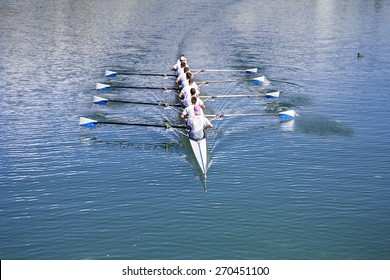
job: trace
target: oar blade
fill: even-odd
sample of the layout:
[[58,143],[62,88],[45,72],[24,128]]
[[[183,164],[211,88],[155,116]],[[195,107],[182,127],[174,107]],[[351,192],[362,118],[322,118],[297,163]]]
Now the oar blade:
[[93,128],[97,126],[97,121],[95,120],[83,117],[81,117],[80,116],[79,125],[84,127]]
[[97,96],[94,96],[93,99],[93,103],[96,104],[101,105],[105,105],[107,104],[109,100],[108,99]]
[[265,79],[265,76],[259,76],[261,77],[257,77],[252,80],[254,86],[255,85],[259,85],[263,83],[264,83]]
[[267,92],[265,95],[267,99],[271,99],[278,98],[280,94],[280,93],[279,91],[275,91],[273,92]]
[[252,68],[250,69],[246,69],[245,72],[247,74],[256,74],[257,72],[257,68]]
[[279,112],[279,119],[282,121],[286,121],[291,120],[295,118],[295,110],[286,110],[288,111]]
[[111,86],[107,84],[99,83],[96,84],[96,89],[98,90],[102,90],[106,91],[110,89]]
[[105,77],[115,78],[118,74],[117,72],[108,70],[105,70]]

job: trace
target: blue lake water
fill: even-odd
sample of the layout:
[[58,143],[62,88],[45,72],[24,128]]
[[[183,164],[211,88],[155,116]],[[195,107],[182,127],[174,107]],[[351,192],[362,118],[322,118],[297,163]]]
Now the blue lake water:
[[[23,1],[5,0],[0,2],[0,255],[1,259],[390,259],[390,124],[388,120],[390,78],[390,2],[381,0],[301,1],[278,0],[270,1],[243,0],[239,1],[99,1]],[[160,123],[166,118],[173,122],[180,121],[176,111],[159,107],[122,104],[110,104],[104,107],[91,104],[94,95],[120,99],[154,102],[162,100],[175,103],[174,91],[115,89],[102,93],[95,90],[95,83],[106,81],[104,69],[120,69],[143,73],[170,73],[169,69],[184,52],[192,69],[242,69],[258,67],[259,75],[265,75],[272,84],[255,88],[251,83],[211,83],[202,87],[202,93],[210,95],[255,94],[262,90],[278,89],[281,93],[280,99],[272,102],[261,97],[214,99],[206,102],[206,113],[260,113],[282,107],[295,109],[299,115],[294,121],[282,123],[274,116],[213,119],[214,128],[208,131],[209,171],[206,185],[202,179],[182,135],[155,128],[102,125],[95,129],[79,128],[78,121],[81,116],[107,121]],[[173,78],[131,76],[118,78],[114,81],[141,86],[174,86]],[[207,73],[196,74],[197,82],[247,78],[242,72]],[[356,58],[359,51],[364,57]]]

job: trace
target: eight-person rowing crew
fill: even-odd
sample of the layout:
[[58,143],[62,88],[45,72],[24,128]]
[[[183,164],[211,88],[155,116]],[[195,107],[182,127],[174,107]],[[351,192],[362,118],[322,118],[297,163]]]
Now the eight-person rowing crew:
[[198,97],[200,94],[200,88],[194,80],[194,75],[190,71],[187,61],[184,55],[181,55],[177,62],[171,69],[176,71],[176,82],[179,86],[179,98],[182,102],[183,110],[180,118],[186,118],[186,125],[189,132],[189,136],[191,139],[198,140],[205,138],[205,134],[204,130],[208,128],[212,128],[213,126],[209,120],[204,116],[203,111],[205,108],[203,101]]

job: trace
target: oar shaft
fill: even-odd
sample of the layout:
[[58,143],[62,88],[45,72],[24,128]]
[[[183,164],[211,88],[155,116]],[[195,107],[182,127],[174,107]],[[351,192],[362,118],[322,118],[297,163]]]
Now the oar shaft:
[[139,86],[130,86],[114,85],[109,86],[112,88],[120,88],[127,89],[125,88],[132,89],[148,89],[169,90],[178,90],[178,88],[164,87],[155,87]]
[[133,126],[152,127],[171,128],[177,128],[184,129],[187,127],[183,126],[172,125],[166,124],[168,125],[160,124],[155,124],[137,123],[131,123],[119,122],[103,121],[99,121],[96,123],[101,124],[118,125]]
[[167,107],[181,107],[181,105],[179,104],[170,104],[162,102],[145,102],[139,101],[121,100],[111,100],[109,99],[106,101],[111,102],[121,103],[130,104],[148,105],[164,106]]
[[102,124],[119,125],[134,126],[138,126],[155,127],[166,127],[165,125],[151,124],[134,123],[117,122],[104,121],[100,121],[97,123]]
[[119,84],[111,83],[97,83],[96,85],[96,89],[99,90],[108,90],[111,88],[121,88],[140,89],[156,89],[164,91],[169,90],[178,90],[178,88],[166,87],[158,87],[140,86],[135,86]]
[[125,72],[117,71],[115,72],[119,75],[132,76],[130,75],[143,76],[153,76],[170,77],[174,77],[177,75],[172,74],[156,73],[139,73]]
[[218,98],[230,98],[247,97],[264,97],[267,95],[263,94],[240,94],[236,95],[218,95],[212,96],[214,95],[208,96],[199,96],[199,98],[211,99]]
[[221,118],[226,117],[243,117],[260,116],[265,116],[263,117],[272,116],[277,116],[277,114],[267,113],[246,113],[248,114],[242,113],[243,114],[237,113],[239,114],[225,114],[207,115],[204,116],[208,117],[217,117]]
[[276,116],[276,114],[260,113],[249,113],[247,114],[244,113],[240,114],[222,114],[222,117],[226,116],[227,117],[233,117],[250,116]]
[[251,73],[255,73],[257,72],[257,68],[253,68],[249,69],[196,69],[192,69],[193,72],[200,72],[198,73],[207,72],[242,72]]
[[233,69],[205,69],[203,70],[196,70],[194,71],[207,72],[244,72],[247,70],[237,69],[239,70]]
[[250,79],[238,79],[234,80],[222,80],[206,81],[203,82],[199,85],[214,83],[223,83],[234,82],[236,83],[248,81],[253,81]]

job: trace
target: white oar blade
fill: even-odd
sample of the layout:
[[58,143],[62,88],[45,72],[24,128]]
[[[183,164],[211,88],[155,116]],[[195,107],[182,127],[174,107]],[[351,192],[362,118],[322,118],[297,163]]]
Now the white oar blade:
[[117,72],[112,71],[108,70],[105,70],[105,77],[108,77],[113,78],[117,76]]
[[252,68],[250,69],[246,69],[245,73],[246,71],[246,74],[256,74],[257,72],[257,68]]
[[96,89],[99,90],[108,90],[110,89],[110,85],[105,84],[101,83],[97,83],[96,85]]
[[79,125],[82,126],[92,128],[96,127],[97,123],[97,121],[95,120],[83,117],[80,117]]
[[94,96],[93,99],[93,103],[95,104],[102,105],[106,105],[108,103],[108,99],[97,96]]
[[280,93],[279,91],[274,91],[276,92],[267,92],[266,94],[266,98],[270,99],[277,98],[279,97]]
[[263,83],[264,83],[265,79],[265,76],[262,76],[255,78],[252,80],[254,86],[255,85],[259,85]]
[[292,120],[295,116],[295,110],[286,110],[288,111],[279,112],[279,119],[283,121],[285,121]]

